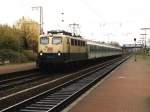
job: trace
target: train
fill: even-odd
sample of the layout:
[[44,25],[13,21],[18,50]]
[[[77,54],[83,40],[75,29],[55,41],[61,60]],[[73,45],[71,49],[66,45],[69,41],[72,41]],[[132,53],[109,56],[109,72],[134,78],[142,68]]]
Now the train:
[[78,35],[72,35],[72,33],[62,30],[56,31],[58,30],[51,30],[53,31],[48,31],[47,34],[40,35],[38,41],[38,57],[36,63],[37,61],[37,66],[40,68],[47,66],[63,65],[71,63],[75,63],[86,62],[90,60],[95,60],[101,58],[114,56],[118,56],[122,54],[122,50],[121,47],[117,47],[110,45],[108,45],[93,41],[85,39],[82,37]]

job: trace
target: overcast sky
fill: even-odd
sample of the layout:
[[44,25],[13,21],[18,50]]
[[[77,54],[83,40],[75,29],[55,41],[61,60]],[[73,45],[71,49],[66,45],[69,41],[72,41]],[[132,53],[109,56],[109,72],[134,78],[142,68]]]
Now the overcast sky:
[[[44,15],[43,14],[44,22],[44,31],[55,29],[69,29],[68,24],[72,23],[76,23],[80,24],[80,29],[81,33],[85,38],[94,40],[110,42],[111,41],[116,41],[120,43],[120,44],[133,43],[133,38],[138,38],[143,37],[139,35],[145,32],[139,29],[145,27],[150,27],[150,4],[149,0],[0,0],[0,24],[10,24],[10,25],[14,24],[17,20],[23,16],[26,16],[31,18],[37,21],[39,21],[39,10],[32,10],[32,8],[30,7],[37,6],[42,6]],[[64,13],[63,20],[64,18],[64,23],[61,22],[62,17],[61,13],[63,12]]]

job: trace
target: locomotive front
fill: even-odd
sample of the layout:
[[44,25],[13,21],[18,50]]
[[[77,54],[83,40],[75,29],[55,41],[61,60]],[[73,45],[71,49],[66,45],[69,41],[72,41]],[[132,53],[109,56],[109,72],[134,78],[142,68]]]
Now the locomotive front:
[[49,34],[47,35],[41,35],[39,38],[38,49],[38,53],[37,66],[42,67],[40,66],[46,65],[63,64],[66,59],[67,59],[68,55],[67,37],[65,35],[59,34],[49,35]]

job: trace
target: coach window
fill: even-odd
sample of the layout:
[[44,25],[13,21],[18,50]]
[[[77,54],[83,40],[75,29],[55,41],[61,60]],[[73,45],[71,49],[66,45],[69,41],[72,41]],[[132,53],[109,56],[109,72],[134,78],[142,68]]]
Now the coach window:
[[79,46],[79,42],[80,41],[76,40],[77,42],[77,46]]
[[77,40],[77,45],[80,46],[80,42],[81,41]]
[[83,40],[83,46],[85,46],[85,42]]
[[75,44],[76,47],[77,45],[77,40],[74,40]]
[[49,38],[47,37],[41,37],[40,39],[40,43],[43,44],[49,44]]
[[82,44],[82,41],[80,41],[80,46],[84,46]]
[[92,45],[90,45],[90,50],[92,53],[93,48],[92,50]]
[[82,41],[82,46],[84,46],[84,41]]
[[104,52],[104,47],[101,47],[101,51]]
[[81,46],[81,42],[82,41],[78,40],[78,46]]
[[82,46],[82,41],[79,40],[79,46]]
[[60,37],[53,37],[52,40],[52,44],[61,44],[62,42],[62,38]]

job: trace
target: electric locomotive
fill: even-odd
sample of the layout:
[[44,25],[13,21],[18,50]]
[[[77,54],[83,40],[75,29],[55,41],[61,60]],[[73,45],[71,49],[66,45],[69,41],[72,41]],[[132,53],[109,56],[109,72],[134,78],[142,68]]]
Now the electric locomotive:
[[45,65],[58,65],[72,62],[79,61],[87,59],[87,55],[86,42],[84,39],[79,36],[72,36],[72,34],[68,32],[64,31],[48,31],[48,34],[44,35],[42,35],[39,37],[38,50],[38,55],[37,64],[39,67]]

